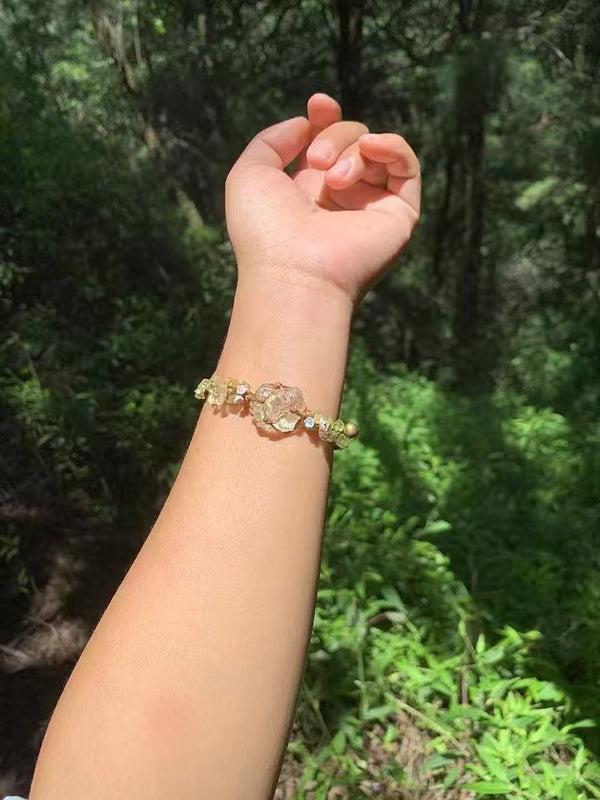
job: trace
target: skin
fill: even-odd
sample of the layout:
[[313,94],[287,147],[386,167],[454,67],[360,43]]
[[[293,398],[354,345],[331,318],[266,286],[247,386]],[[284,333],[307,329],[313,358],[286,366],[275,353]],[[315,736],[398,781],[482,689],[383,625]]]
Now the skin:
[[[155,526],[88,643],[53,714],[38,761],[31,792],[32,800],[194,798],[264,800],[272,796],[292,719],[310,633],[332,456],[330,447],[307,434],[273,437],[260,432],[245,414],[224,414],[205,406],[177,479]],[[248,145],[228,175],[226,190],[227,224],[238,262],[238,284],[229,331],[216,372],[250,382],[252,388],[270,380],[301,387],[310,406],[334,417],[338,413],[346,362],[351,316],[361,296],[409,240],[419,215],[420,181],[418,159],[398,134],[370,135],[363,124],[341,120],[341,107],[331,98],[320,93],[309,98],[307,116],[284,121],[261,132]],[[295,159],[297,167],[292,178],[283,170]]]

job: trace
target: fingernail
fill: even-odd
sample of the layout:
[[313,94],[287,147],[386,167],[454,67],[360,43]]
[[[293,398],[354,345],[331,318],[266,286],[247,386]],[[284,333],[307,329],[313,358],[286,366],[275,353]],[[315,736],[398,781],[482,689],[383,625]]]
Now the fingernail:
[[364,134],[359,137],[359,141],[366,142],[374,142],[378,140],[379,138],[379,134],[367,133],[369,134]]
[[307,154],[309,156],[318,156],[321,158],[328,160],[333,156],[334,150],[332,143],[324,140],[320,140],[312,143],[308,149]]
[[352,167],[352,162],[350,158],[346,158],[339,161],[328,171],[328,175],[340,179],[345,177],[350,171]]

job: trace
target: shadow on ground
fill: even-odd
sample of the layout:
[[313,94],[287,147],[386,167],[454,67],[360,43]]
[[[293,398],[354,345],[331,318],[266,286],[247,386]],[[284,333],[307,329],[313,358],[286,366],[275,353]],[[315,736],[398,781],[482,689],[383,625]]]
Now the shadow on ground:
[[27,796],[35,762],[46,724],[78,656],[132,560],[140,542],[121,534],[120,526],[94,525],[93,520],[77,516],[75,511],[48,501],[40,508],[26,501],[33,499],[4,492],[0,502],[0,530],[6,530],[9,524],[13,535],[17,534],[26,545],[28,575],[37,587],[28,594],[14,592],[14,582],[6,581],[0,590],[3,612],[0,629],[0,794],[15,793]]

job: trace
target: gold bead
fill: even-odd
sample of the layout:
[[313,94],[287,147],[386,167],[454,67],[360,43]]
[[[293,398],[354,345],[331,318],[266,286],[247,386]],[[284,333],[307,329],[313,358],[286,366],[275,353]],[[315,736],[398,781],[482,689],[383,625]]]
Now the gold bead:
[[349,422],[344,425],[344,433],[347,437],[351,439],[357,437],[359,433],[358,427],[355,423]]

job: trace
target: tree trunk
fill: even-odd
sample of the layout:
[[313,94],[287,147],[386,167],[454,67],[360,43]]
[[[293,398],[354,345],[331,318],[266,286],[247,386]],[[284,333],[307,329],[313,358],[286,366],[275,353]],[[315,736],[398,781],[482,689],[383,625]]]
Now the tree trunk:
[[446,157],[444,193],[437,217],[435,230],[431,272],[434,290],[437,295],[443,287],[445,274],[443,268],[447,237],[451,226],[450,221],[455,177],[459,135],[455,134],[454,142],[450,146]]
[[336,51],[337,74],[340,91],[340,98],[345,117],[360,119],[362,115],[363,100],[362,83],[362,50],[364,11],[364,0],[335,0],[335,9],[338,20],[338,35]]
[[[482,268],[482,251],[484,228],[484,213],[485,191],[483,165],[485,144],[484,119],[482,116],[473,122],[467,137],[469,162],[467,166],[469,187],[467,242],[466,256],[459,277],[456,304],[455,339],[458,352],[458,369],[462,372],[466,367],[466,375],[473,377],[473,356],[479,353],[481,346],[479,325],[480,315],[480,287]],[[476,369],[478,359],[474,358]]]
[[487,53],[480,48],[484,19],[485,0],[479,0],[475,3],[459,1],[459,27],[464,36],[471,40],[463,55],[464,61],[459,67],[458,101],[459,117],[459,133],[464,143],[464,158],[463,167],[466,179],[465,206],[465,234],[462,264],[457,276],[454,325],[454,341],[456,360],[456,376],[460,386],[471,387],[485,383],[485,332],[482,328],[481,301],[481,285],[484,265],[482,252],[485,226],[485,181],[484,166],[485,144],[485,122],[489,107],[489,77],[484,70],[478,69]]

